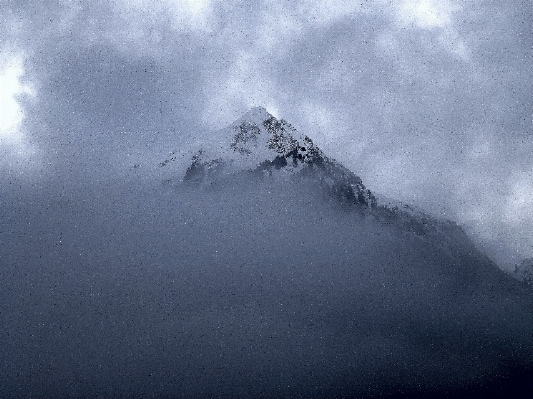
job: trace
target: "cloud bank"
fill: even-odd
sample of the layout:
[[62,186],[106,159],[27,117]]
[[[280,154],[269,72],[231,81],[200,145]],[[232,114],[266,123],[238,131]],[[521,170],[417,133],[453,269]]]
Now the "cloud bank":
[[[20,171],[31,154],[33,171],[23,173],[34,182],[45,177],[70,182],[83,178],[88,182],[125,176],[132,164],[153,165],[173,149],[185,150],[192,141],[232,122],[252,106],[262,105],[310,135],[324,150],[362,176],[367,185],[375,191],[421,205],[466,224],[484,241],[500,242],[521,256],[533,256],[531,197],[532,107],[532,12],[527,2],[461,1],[404,0],[363,2],[299,0],[283,6],[274,1],[172,1],[154,2],[125,0],[113,2],[17,2],[2,6],[0,14],[7,23],[2,28],[1,79],[10,81],[2,91],[2,166],[4,179],[22,179]],[[6,137],[17,138],[16,150]]]
[[474,397],[495,395],[521,397],[531,391],[533,304],[532,288],[521,286],[481,255],[454,224],[444,222],[421,236],[397,222],[381,223],[358,206],[343,208],[336,197],[327,197],[314,179],[262,179],[244,173],[241,179],[225,179],[217,186],[183,188],[109,183],[97,191],[82,185],[63,193],[56,187],[2,203],[0,241],[0,300],[3,305],[0,326],[0,397],[40,396],[49,397],[293,397]]

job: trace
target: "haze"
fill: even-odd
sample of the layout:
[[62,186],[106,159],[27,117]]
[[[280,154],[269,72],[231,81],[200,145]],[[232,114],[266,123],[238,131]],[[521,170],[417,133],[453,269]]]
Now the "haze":
[[301,395],[311,397],[392,395],[497,392],[519,394],[528,392],[533,355],[531,337],[533,296],[529,287],[520,286],[481,255],[457,232],[442,240],[405,231],[399,226],[384,224],[319,194],[313,184],[252,180],[208,190],[182,187],[150,187],[140,184],[101,186],[101,191],[70,190],[68,195],[19,198],[3,202],[1,259],[2,343],[2,396],[81,397],[209,396],[274,397]]
[[[262,106],[309,136],[326,153],[359,175],[372,192],[407,202],[459,223],[500,267],[509,271],[520,259],[533,257],[533,227],[532,10],[529,2],[401,0],[364,2],[297,0],[288,5],[266,0],[247,2],[209,0],[119,1],[19,1],[0,4],[0,319],[1,396],[131,396],[282,395],[333,396],[347,393],[450,392],[484,386],[488,390],[530,387],[532,314],[531,291],[511,281],[463,235],[436,247],[432,241],[341,209],[306,186],[233,183],[226,191],[194,191],[179,184],[194,152],[206,142],[221,144],[218,132],[254,106]],[[176,159],[169,168],[158,167],[168,157]]]

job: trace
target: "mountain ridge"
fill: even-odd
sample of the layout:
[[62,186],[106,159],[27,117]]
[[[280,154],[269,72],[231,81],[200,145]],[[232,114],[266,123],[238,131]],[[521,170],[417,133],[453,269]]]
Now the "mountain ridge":
[[[325,154],[312,140],[309,136],[302,134],[284,119],[277,119],[262,107],[255,107],[227,127],[219,131],[216,135],[221,137],[216,146],[209,148],[201,148],[194,153],[182,179],[182,184],[207,188],[228,182],[244,175],[248,175],[255,179],[269,178],[273,179],[312,180],[322,192],[344,208],[357,209],[374,217],[385,223],[398,225],[419,235],[445,228],[461,228],[451,220],[434,217],[424,211],[402,202],[376,196],[371,190],[367,188],[360,177],[339,162]],[[162,162],[160,166],[165,166],[176,158],[171,158]]]
[[[491,266],[493,277],[487,279],[493,281],[510,276],[503,271],[483,252],[479,249],[461,226],[452,220],[436,217],[408,204],[377,196],[367,188],[360,177],[336,160],[328,156],[306,135],[301,133],[283,118],[279,120],[262,107],[255,107],[227,127],[219,131],[216,136],[220,138],[216,145],[209,148],[200,148],[191,158],[191,162],[184,174],[181,184],[191,187],[210,190],[244,181],[253,183],[266,180],[291,182],[297,187],[304,179],[335,206],[339,206],[346,211],[353,211],[399,231],[426,238],[439,246],[447,247],[446,251],[453,251],[459,247]],[[511,277],[518,278],[520,274],[516,273]]]

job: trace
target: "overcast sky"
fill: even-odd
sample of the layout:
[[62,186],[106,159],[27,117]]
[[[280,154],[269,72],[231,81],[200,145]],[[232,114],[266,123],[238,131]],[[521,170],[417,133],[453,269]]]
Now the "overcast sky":
[[388,196],[416,203],[474,228],[482,238],[504,243],[522,256],[533,256],[533,86],[533,10],[529,1],[442,0],[354,1],[313,0],[277,1],[187,0],[45,1],[5,0],[0,2],[0,149],[1,190],[8,192],[14,185],[38,188],[53,181],[62,188],[81,179],[89,183],[121,176],[134,164],[155,165],[171,151],[188,149],[192,137],[201,137],[232,122],[252,107],[261,105],[309,135],[326,152],[360,175],[370,189]]

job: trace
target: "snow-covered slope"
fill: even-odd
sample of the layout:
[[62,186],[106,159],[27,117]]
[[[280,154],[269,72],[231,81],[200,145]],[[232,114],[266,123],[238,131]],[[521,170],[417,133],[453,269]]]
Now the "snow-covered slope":
[[[191,158],[191,162],[183,177],[184,184],[205,188],[221,186],[248,179],[253,182],[262,181],[292,181],[296,186],[302,185],[304,181],[311,184],[314,190],[333,200],[335,205],[356,209],[384,223],[423,235],[430,233],[435,234],[460,235],[464,240],[464,232],[454,222],[433,218],[420,209],[407,204],[387,198],[376,197],[364,184],[360,177],[326,154],[306,135],[300,133],[284,119],[278,120],[261,107],[252,109],[228,127],[214,134],[217,139],[216,143],[205,143]],[[160,166],[167,166],[175,157],[161,162]]]
[[363,184],[359,177],[339,163],[325,155],[308,136],[302,135],[286,121],[278,120],[263,108],[259,107],[253,109],[229,127],[215,135],[221,138],[218,146],[200,149],[192,158],[192,163],[185,173],[184,181],[201,185],[212,185],[222,180],[229,179],[248,174],[255,178],[266,177],[273,179],[286,179],[304,177],[312,177],[322,188],[326,188],[344,204],[357,204],[370,207],[376,206],[376,198]]

